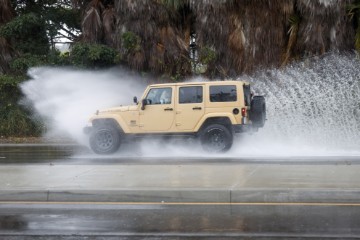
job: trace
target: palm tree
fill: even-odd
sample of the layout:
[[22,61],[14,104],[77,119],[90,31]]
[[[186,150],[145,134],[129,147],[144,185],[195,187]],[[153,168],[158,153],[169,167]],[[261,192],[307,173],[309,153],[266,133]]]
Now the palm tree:
[[296,0],[296,6],[297,10],[301,16],[301,20],[298,31],[298,40],[295,49],[296,54],[301,55],[316,55],[323,54],[330,50],[347,50],[353,47],[354,31],[346,11],[346,7],[350,4],[351,0],[334,1],[312,0],[313,1],[305,0]]
[[185,36],[184,32],[180,31],[178,23],[179,15],[176,8],[170,6],[161,1],[155,0],[131,1],[133,0],[123,0],[121,1],[115,1],[115,9],[118,19],[116,29],[116,37],[117,47],[122,53],[124,58],[131,68],[143,71],[150,71],[159,74],[165,74],[176,78],[179,74],[184,75],[190,74],[191,68],[188,52],[189,43],[185,41]]
[[87,5],[82,22],[82,25],[83,37],[86,42],[93,43],[98,43],[102,41],[103,35],[103,33],[102,12],[104,9],[104,5],[103,5],[101,0],[93,0]]
[[356,3],[360,0],[327,1],[321,0],[172,0],[123,0],[119,1],[109,0],[84,0],[87,5],[83,20],[83,31],[84,41],[96,43],[105,43],[118,49],[121,54],[123,62],[134,69],[175,76],[190,74],[191,70],[189,55],[189,49],[190,35],[195,36],[200,58],[207,66],[206,75],[214,77],[233,77],[243,73],[249,73],[260,67],[270,67],[283,65],[295,58],[323,54],[328,51],[335,50],[348,50],[353,48],[354,27],[346,11],[346,6],[352,2]]
[[223,77],[234,76],[244,72],[251,72],[258,66],[278,66],[286,44],[286,26],[288,17],[293,13],[294,0],[260,0],[256,1],[248,0],[227,0],[211,1],[201,0],[199,1],[194,1],[194,6],[196,18],[196,31],[200,47],[209,46],[216,52],[216,57],[212,68],[208,68],[208,74],[213,75],[222,75]]
[[[9,63],[13,58],[16,54],[12,47],[11,46],[9,40],[2,37],[0,37],[0,73],[5,73],[10,70],[9,69]],[[0,0],[0,27],[14,18],[15,15],[11,6],[10,0]]]
[[114,0],[73,0],[73,8],[86,9],[82,13],[82,25],[81,23],[82,31],[82,42],[106,44],[110,46],[115,47],[114,38],[116,18],[114,7]]

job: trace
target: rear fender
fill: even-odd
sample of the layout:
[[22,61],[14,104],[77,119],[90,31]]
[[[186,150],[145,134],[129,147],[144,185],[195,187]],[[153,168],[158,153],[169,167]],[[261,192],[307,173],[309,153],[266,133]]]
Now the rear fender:
[[228,113],[218,114],[220,113],[214,113],[212,114],[208,114],[204,115],[196,126],[194,130],[197,132],[202,128],[207,121],[214,119],[214,123],[215,122],[219,124],[222,124],[222,118],[224,121],[224,125],[232,125],[237,124],[235,117],[232,114]]

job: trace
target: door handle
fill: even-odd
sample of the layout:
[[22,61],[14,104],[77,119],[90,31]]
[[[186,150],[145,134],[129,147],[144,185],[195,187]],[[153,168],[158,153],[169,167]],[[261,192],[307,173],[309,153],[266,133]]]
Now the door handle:
[[201,110],[203,108],[199,107],[194,107],[193,110]]
[[165,108],[164,111],[173,111],[173,108]]

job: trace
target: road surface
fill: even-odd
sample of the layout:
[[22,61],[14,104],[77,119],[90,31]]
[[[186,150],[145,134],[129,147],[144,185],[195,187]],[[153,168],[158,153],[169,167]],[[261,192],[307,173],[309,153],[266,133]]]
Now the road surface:
[[0,239],[212,239],[237,239],[241,238],[262,239],[355,239],[360,237],[360,158],[356,156],[335,156],[264,158],[202,157],[129,157],[119,156],[101,157],[95,156],[85,150],[70,145],[62,146],[0,146]]

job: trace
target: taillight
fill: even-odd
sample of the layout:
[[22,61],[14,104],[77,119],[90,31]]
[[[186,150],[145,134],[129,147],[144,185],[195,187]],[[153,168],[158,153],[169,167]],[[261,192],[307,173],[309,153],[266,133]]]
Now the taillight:
[[242,117],[245,117],[246,115],[246,108],[242,108],[241,111]]

